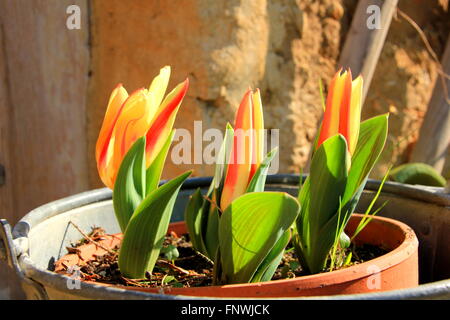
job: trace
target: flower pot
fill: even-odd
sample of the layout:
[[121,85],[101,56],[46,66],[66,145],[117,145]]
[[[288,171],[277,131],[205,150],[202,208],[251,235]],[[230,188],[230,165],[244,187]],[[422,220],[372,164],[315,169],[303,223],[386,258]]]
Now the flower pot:
[[[54,262],[67,253],[66,248],[83,236],[68,221],[73,222],[85,232],[89,232],[92,226],[101,226],[110,234],[121,232],[113,212],[110,189],[98,189],[69,197],[47,204],[32,211],[18,222],[12,232],[8,223],[3,220],[0,225],[0,258],[6,258],[19,276],[29,299],[179,299],[180,296],[124,289],[113,286],[106,286],[88,282],[75,283],[73,278],[55,273],[51,270]],[[331,299],[411,299],[450,298],[450,251],[448,247],[450,240],[450,199],[443,189],[415,187],[387,182],[375,207],[389,201],[380,214],[404,222],[414,230],[419,240],[419,286],[398,290],[378,291],[374,290],[364,294],[353,294],[316,296],[312,298]],[[199,187],[206,191],[212,178],[191,178],[185,182],[177,200],[172,220],[174,222],[182,219],[188,197]],[[266,190],[285,191],[296,196],[299,175],[278,175],[268,177]],[[364,212],[380,183],[369,179],[356,212]],[[308,299],[303,296],[295,299]]]
[[[368,244],[381,247],[389,251],[384,255],[366,262],[336,271],[289,279],[264,282],[216,286],[193,287],[187,288],[148,288],[126,287],[127,289],[176,295],[219,297],[289,297],[363,293],[401,289],[414,287],[418,285],[418,241],[413,230],[401,222],[391,219],[376,216],[358,236],[354,241],[358,244]],[[69,267],[88,259],[93,259],[94,255],[101,255],[107,252],[94,244],[86,244],[77,248],[80,252],[67,255],[56,262],[58,266],[63,263]],[[169,230],[181,235],[187,232],[184,221],[170,224]],[[119,236],[115,235],[102,241],[102,246],[112,250],[118,243]],[[351,235],[357,227],[362,215],[353,215],[346,230]]]

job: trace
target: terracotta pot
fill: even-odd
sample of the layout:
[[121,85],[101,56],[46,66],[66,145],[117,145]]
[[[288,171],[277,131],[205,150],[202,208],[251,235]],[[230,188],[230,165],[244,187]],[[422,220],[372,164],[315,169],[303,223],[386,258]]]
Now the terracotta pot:
[[[359,233],[355,240],[356,244],[369,244],[381,247],[390,251],[384,255],[366,262],[336,271],[307,276],[298,277],[293,279],[278,280],[258,283],[184,288],[149,288],[121,287],[126,289],[175,295],[217,297],[290,297],[364,293],[409,288],[418,286],[418,240],[413,230],[403,223],[392,219],[380,217],[374,217],[372,221]],[[71,266],[93,258],[94,254],[104,254],[105,250],[92,244],[79,247],[79,253],[66,255],[56,262],[55,270],[60,272],[64,269],[62,265]],[[346,232],[352,235],[363,215],[354,214],[347,225]],[[169,230],[181,235],[187,232],[184,221],[170,224]],[[103,241],[102,246],[115,246],[120,235],[114,235]]]

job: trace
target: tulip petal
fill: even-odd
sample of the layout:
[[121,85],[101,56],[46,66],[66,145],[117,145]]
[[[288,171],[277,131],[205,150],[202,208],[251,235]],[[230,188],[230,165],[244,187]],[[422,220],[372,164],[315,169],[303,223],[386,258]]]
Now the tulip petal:
[[172,130],[176,115],[186,93],[189,86],[189,81],[187,78],[185,81],[177,85],[166,97],[159,108],[160,111],[158,115],[154,118],[150,128],[147,133],[146,139],[147,143],[146,149],[147,167],[149,166],[160,151]]
[[252,140],[252,124],[253,120],[252,111],[252,91],[248,89],[238,109],[236,116],[233,146],[231,151],[230,162],[228,166],[221,199],[220,206],[223,212],[233,200],[245,193],[249,180],[251,166]]
[[[152,103],[153,105],[158,107],[160,106],[166,92],[170,77],[171,71],[171,70],[170,66],[166,66],[159,70],[160,71],[159,75],[154,78],[149,88],[149,92],[151,92],[152,99]],[[157,114],[162,110],[158,108],[156,114]]]
[[330,84],[328,91],[326,106],[324,117],[322,123],[321,130],[316,149],[328,138],[337,134],[339,129],[339,116],[341,101],[343,93],[347,71],[341,74],[341,69],[335,75]]
[[256,89],[252,96],[252,107],[253,105],[252,114],[253,118],[252,121],[254,133],[253,138],[254,143],[253,144],[251,172],[250,171],[249,183],[262,161],[264,157],[264,129],[263,112],[261,98],[259,89]]
[[128,99],[124,103],[124,107],[117,121],[113,131],[114,143],[113,159],[112,159],[113,181],[114,181],[122,160],[129,149],[134,143],[138,139],[146,134],[152,119],[153,115],[151,111],[152,106],[148,91],[145,89],[140,89],[131,94]]
[[343,135],[347,142],[348,148],[350,149],[349,142],[350,144],[352,125],[353,125],[350,120],[354,116],[352,108],[351,110],[352,88],[352,77],[350,69],[349,69],[344,79],[343,92],[340,104],[339,123],[339,133]]
[[115,173],[114,175],[115,170],[113,170],[112,163],[113,156],[114,142],[114,138],[113,136],[110,140],[107,150],[106,155],[107,155],[104,159],[104,160],[99,163],[97,167],[98,167],[99,176],[104,184],[111,189],[114,189]]
[[108,173],[109,162],[111,158],[113,150],[111,140],[113,130],[123,108],[124,101],[128,98],[128,94],[125,88],[123,88],[122,84],[118,84],[113,91],[110,97],[105,115],[96,145],[96,159],[99,175],[104,184],[108,187],[112,188],[113,184]]
[[349,148],[350,154],[353,154],[356,148],[357,143],[359,135],[360,124],[361,120],[362,103],[363,89],[363,78],[359,75],[352,83],[352,89],[350,107],[350,116],[349,121],[350,125],[349,136]]

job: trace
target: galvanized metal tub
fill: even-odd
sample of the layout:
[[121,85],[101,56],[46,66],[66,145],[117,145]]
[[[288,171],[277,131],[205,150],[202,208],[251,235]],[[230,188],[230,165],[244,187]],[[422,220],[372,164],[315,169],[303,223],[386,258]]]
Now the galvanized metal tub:
[[[94,226],[101,226],[109,233],[119,233],[119,228],[114,216],[110,190],[105,188],[82,193],[47,204],[32,211],[19,221],[12,231],[7,221],[1,220],[0,228],[0,258],[7,259],[9,264],[21,278],[22,285],[29,299],[186,299],[191,297],[154,294],[96,285],[91,283],[77,282],[72,278],[56,274],[51,271],[53,262],[66,253],[66,247],[83,237],[70,221],[86,232]],[[415,288],[393,291],[366,294],[311,297],[301,297],[297,299],[439,299],[450,298],[450,195],[442,188],[434,188],[404,185],[387,181],[377,205],[389,200],[381,215],[399,220],[414,228],[419,240],[420,286]],[[181,190],[176,203],[172,221],[182,221],[185,206],[190,194],[199,187],[206,191],[211,181],[210,177],[188,179]],[[266,190],[285,191],[296,196],[299,179],[299,175],[276,175],[268,177]],[[380,183],[379,181],[369,180],[357,209],[358,212],[363,212],[370,202]]]

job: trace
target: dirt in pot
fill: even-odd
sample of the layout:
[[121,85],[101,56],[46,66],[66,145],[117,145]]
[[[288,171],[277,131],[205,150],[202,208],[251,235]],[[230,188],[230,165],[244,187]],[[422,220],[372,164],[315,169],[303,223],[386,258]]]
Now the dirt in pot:
[[[152,274],[147,273],[145,279],[130,279],[122,276],[117,263],[119,249],[117,246],[101,256],[94,256],[94,259],[86,261],[80,268],[80,275],[83,280],[119,285],[148,288],[187,287],[207,286],[212,284],[213,262],[193,249],[188,235],[179,236],[172,232],[165,239],[160,258],[156,263]],[[344,268],[376,258],[388,252],[382,248],[365,244],[367,245],[360,246],[353,245],[338,253],[342,260],[333,270]],[[302,269],[292,245],[288,245],[281,261],[274,275],[272,280],[287,279],[303,276],[309,274]],[[96,227],[89,236],[91,242],[101,238],[105,234]],[[70,253],[77,252],[77,247],[87,243],[83,240],[68,249]],[[344,261],[350,255],[351,259]],[[68,270],[59,270],[63,273]]]

